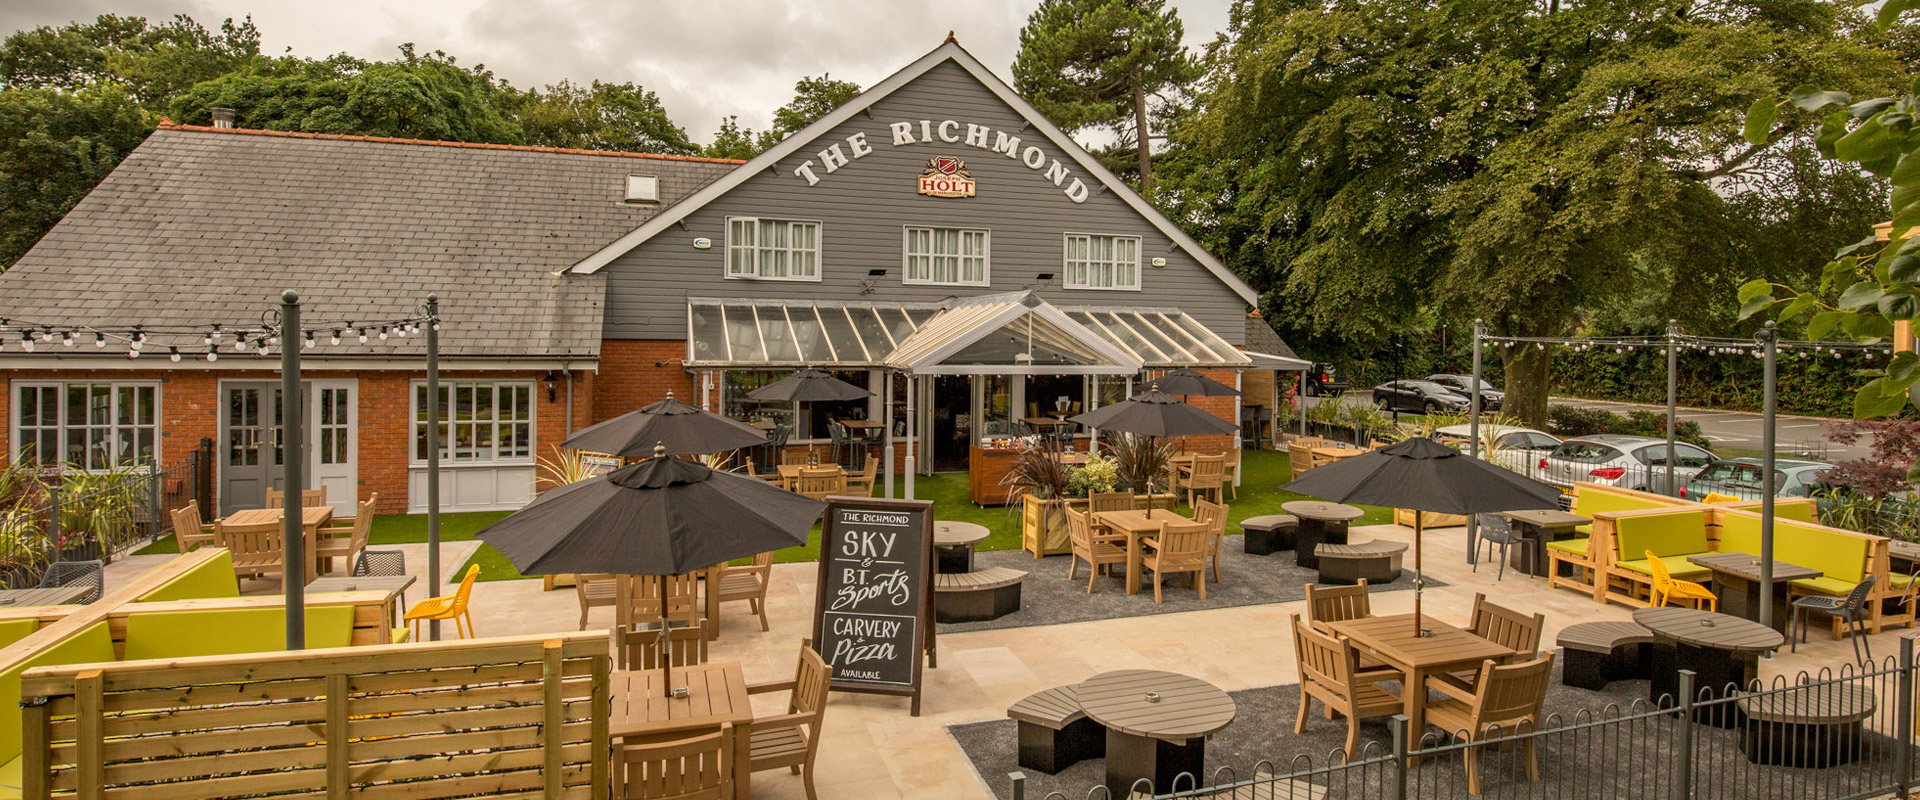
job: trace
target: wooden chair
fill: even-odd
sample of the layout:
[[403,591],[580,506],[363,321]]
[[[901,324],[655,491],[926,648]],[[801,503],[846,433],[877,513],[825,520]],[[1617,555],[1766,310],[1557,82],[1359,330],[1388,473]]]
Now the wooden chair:
[[1210,541],[1210,551],[1209,555],[1213,568],[1214,582],[1220,582],[1220,561],[1229,510],[1227,506],[1202,499],[1195,506],[1194,519],[1209,525]]
[[[622,670],[648,670],[662,668],[662,638],[656,621],[651,629],[643,622],[635,626],[617,625],[614,636],[616,668]],[[703,625],[698,622],[686,627],[670,627],[666,634],[665,663],[675,667],[687,667],[705,663],[708,656],[707,640]]]
[[1089,494],[1089,513],[1097,513],[1111,511],[1123,511],[1134,510],[1136,506],[1134,496],[1131,492],[1101,492]]
[[1225,455],[1198,455],[1193,458],[1192,466],[1185,470],[1177,470],[1174,479],[1174,489],[1185,491],[1188,504],[1192,505],[1197,494],[1209,495],[1215,502],[1224,502]]
[[731,723],[723,723],[718,730],[686,738],[676,738],[644,744],[621,744],[615,748],[615,796],[624,800],[715,800],[735,797],[733,782],[735,730]]
[[[323,487],[318,489],[301,491],[300,505],[304,508],[311,508],[329,505],[326,489]],[[266,490],[265,508],[281,508],[284,503],[284,491],[270,488]]]
[[1069,509],[1066,511],[1070,538],[1070,561],[1069,580],[1074,580],[1078,563],[1084,559],[1090,566],[1090,576],[1087,588],[1087,594],[1093,593],[1101,568],[1108,565],[1127,563],[1126,534],[1101,533],[1105,528],[1096,529],[1089,514]]
[[1156,606],[1162,602],[1162,579],[1165,575],[1185,573],[1194,576],[1199,599],[1204,602],[1206,598],[1205,570],[1209,551],[1209,528],[1206,523],[1185,521],[1163,523],[1160,533],[1142,539],[1142,565],[1154,573],[1154,589]]
[[[633,627],[662,618],[662,576],[643,575],[639,576],[617,575],[616,580],[616,625]],[[697,603],[698,572],[665,577],[665,616],[671,626],[691,626],[699,620],[699,611]]]
[[794,492],[818,500],[822,500],[831,495],[843,495],[847,492],[848,477],[844,469],[834,466],[802,469],[792,488]]
[[377,493],[358,505],[355,516],[345,522],[349,524],[331,526],[321,529],[316,544],[316,557],[324,559],[324,571],[331,572],[333,559],[338,558],[351,562],[368,543],[374,516],[374,510],[377,500]]
[[[1463,739],[1471,745],[1490,738],[1537,730],[1552,672],[1553,654],[1548,653],[1538,658],[1518,664],[1503,666],[1491,660],[1484,661],[1472,688],[1461,687],[1445,676],[1428,677],[1425,688],[1442,692],[1448,698],[1437,703],[1429,702],[1426,708],[1426,722]],[[1470,795],[1480,795],[1477,745],[1463,750]],[[1523,742],[1529,780],[1537,782],[1539,775],[1533,740],[1529,738]]]
[[178,552],[185,553],[201,545],[215,545],[218,541],[217,525],[203,523],[197,501],[189,501],[185,506],[171,512]]
[[1311,583],[1305,584],[1308,621],[1323,630],[1327,630],[1324,626],[1329,623],[1372,617],[1367,582],[1363,578],[1356,585],[1336,587],[1321,587]]
[[861,496],[871,496],[876,482],[878,470],[880,466],[880,458],[868,454],[864,467],[860,472],[847,475],[845,485],[847,493],[856,493]]
[[590,609],[596,607],[612,607],[618,605],[618,576],[611,574],[576,574],[573,580],[580,611],[579,630],[587,630]]
[[1297,478],[1314,467],[1311,445],[1304,444],[1298,439],[1288,443],[1289,462],[1292,477]]
[[215,523],[220,545],[230,551],[237,577],[275,577],[285,575],[284,526],[279,520],[252,524]]
[[[715,593],[715,603],[747,601],[753,613],[757,614],[763,632],[770,630],[766,609],[766,595],[770,581],[774,553],[767,552],[756,555],[751,566],[741,567],[727,566],[722,569],[717,579],[710,579],[709,592]],[[717,626],[719,621],[715,620],[710,623]]]
[[1487,602],[1484,593],[1476,593],[1472,610],[1470,630],[1475,635],[1499,645],[1513,649],[1516,653],[1515,661],[1531,659],[1538,651],[1544,627],[1544,614],[1527,614]]
[[1710,611],[1717,611],[1717,595],[1701,584],[1674,579],[1662,559],[1656,556],[1652,550],[1646,550],[1648,566],[1653,573],[1648,605],[1653,608],[1667,606],[1677,599],[1685,605]]
[[800,450],[785,450],[781,452],[779,463],[785,466],[806,466],[813,462],[810,449],[802,449]]
[[1348,727],[1343,760],[1350,760],[1358,749],[1359,726],[1362,719],[1399,714],[1404,706],[1399,695],[1378,685],[1380,681],[1400,681],[1403,677],[1398,671],[1390,669],[1361,670],[1358,652],[1349,640],[1332,636],[1302,622],[1298,614],[1291,615],[1298,662],[1300,699],[1295,728],[1296,734],[1304,734],[1313,699],[1317,699],[1326,707],[1329,718],[1336,712],[1346,717]]
[[787,691],[791,693],[787,713],[780,715],[754,718],[750,744],[750,771],[757,771],[785,767],[802,774],[807,800],[817,800],[813,775],[831,674],[821,657],[809,645],[802,645],[794,680],[751,685],[746,688],[749,694]]

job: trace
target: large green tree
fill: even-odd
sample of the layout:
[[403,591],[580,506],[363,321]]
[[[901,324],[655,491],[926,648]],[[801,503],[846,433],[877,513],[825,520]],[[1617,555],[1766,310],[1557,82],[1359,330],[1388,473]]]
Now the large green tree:
[[765,136],[769,137],[763,147],[768,146],[803,128],[850,101],[862,91],[857,83],[834,79],[828,74],[824,73],[817,77],[804,77],[796,82],[794,98],[773,112],[771,127]]
[[144,18],[101,15],[90,23],[73,23],[58,28],[47,26],[14,32],[0,46],[0,86],[76,90],[109,82],[124,84],[139,102],[157,108],[193,84],[219,76],[259,59],[260,34],[249,18],[238,23],[227,18],[216,33],[183,14],[156,25]]
[[723,119],[712,142],[702,147],[701,154],[711,158],[750,159],[760,151],[752,129],[739,125],[737,116],[730,115]]
[[1101,127],[1113,131],[1117,141],[1107,157],[1133,156],[1137,186],[1144,188],[1150,182],[1153,106],[1164,106],[1199,75],[1198,65],[1182,44],[1184,29],[1176,11],[1166,7],[1165,0],[1042,0],[1020,32],[1020,47],[1012,68],[1015,88],[1053,122],[1072,132]]
[[[1786,126],[1757,145],[1739,141],[1737,109],[1756,93],[1808,72],[1847,87],[1889,86],[1897,75],[1897,59],[1868,35],[1850,11],[1823,0],[1617,0],[1613,2],[1362,0],[1237,0],[1228,33],[1210,51],[1209,89],[1180,127],[1160,199],[1267,296],[1268,314],[1308,342],[1385,342],[1437,313],[1460,329],[1482,317],[1497,335],[1566,335],[1623,293],[1727,279],[1736,258],[1718,235],[1756,221],[1738,206],[1744,186],[1794,172],[1794,148],[1809,143],[1812,125]],[[1549,350],[1515,346],[1502,351],[1510,410],[1538,423],[1545,415]],[[1811,196],[1846,190],[1852,178],[1836,169],[1801,172]]]
[[655,93],[633,83],[608,83],[595,80],[587,86],[564,81],[541,90],[526,92],[512,103],[511,115],[523,130],[526,144],[558,147],[687,155],[700,150],[670,118]]
[[123,86],[109,82],[70,92],[41,88],[0,90],[0,266],[13,264],[153,129],[149,119]]

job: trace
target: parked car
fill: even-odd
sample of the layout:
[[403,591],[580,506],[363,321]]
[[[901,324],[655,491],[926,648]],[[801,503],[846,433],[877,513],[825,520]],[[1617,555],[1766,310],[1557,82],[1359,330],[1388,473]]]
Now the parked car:
[[1310,396],[1323,396],[1340,397],[1350,386],[1348,379],[1343,375],[1338,374],[1331,363],[1315,362],[1305,374],[1304,378],[1306,394]]
[[[1559,446],[1563,440],[1548,433],[1530,428],[1514,426],[1498,426],[1482,423],[1480,434],[1483,447],[1491,446],[1492,456],[1489,460],[1508,469],[1531,475],[1535,470],[1535,464],[1541,456]],[[1470,440],[1471,426],[1467,424],[1439,427],[1435,432],[1437,438],[1466,452]]]
[[1438,411],[1466,411],[1470,403],[1468,398],[1436,383],[1420,380],[1400,380],[1385,383],[1372,388],[1372,399],[1374,404],[1383,410],[1417,413],[1426,413]]
[[[1738,497],[1744,500],[1759,499],[1764,495],[1762,460],[1756,456],[1715,460],[1682,487],[1682,497],[1699,500],[1711,493]],[[1827,463],[1807,460],[1775,458],[1775,496],[1780,497],[1808,497],[1811,489],[1822,485],[1821,476],[1834,465]]]
[[[1475,380],[1471,375],[1448,374],[1437,374],[1428,376],[1426,380],[1444,386],[1458,394],[1471,397]],[[1494,389],[1487,381],[1482,380],[1478,381],[1482,411],[1499,411],[1504,403],[1504,392]]]
[[[1578,482],[1591,482],[1605,485],[1665,493],[1668,469],[1665,440],[1651,437],[1611,434],[1570,438],[1538,460],[1536,465],[1539,479],[1565,486]],[[1679,484],[1683,485],[1716,459],[1710,452],[1690,444],[1676,443],[1674,473]]]

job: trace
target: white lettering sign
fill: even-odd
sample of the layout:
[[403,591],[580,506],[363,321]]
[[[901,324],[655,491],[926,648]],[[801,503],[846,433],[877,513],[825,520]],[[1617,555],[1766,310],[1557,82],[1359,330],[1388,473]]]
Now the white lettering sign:
[[[1022,164],[1059,188],[1073,203],[1085,203],[1090,194],[1089,187],[1067,164],[1049,156],[1046,151],[1035,145],[1023,144],[1021,137],[983,125],[950,119],[922,119],[886,122],[888,145],[896,148],[938,142],[974,147],[1003,155]],[[843,143],[831,144],[792,170],[792,174],[813,187],[821,182],[820,166],[828,176],[875,151],[866,132],[856,132],[846,137]],[[975,197],[975,183],[964,175],[930,173],[920,178],[919,191],[923,194],[945,197]]]

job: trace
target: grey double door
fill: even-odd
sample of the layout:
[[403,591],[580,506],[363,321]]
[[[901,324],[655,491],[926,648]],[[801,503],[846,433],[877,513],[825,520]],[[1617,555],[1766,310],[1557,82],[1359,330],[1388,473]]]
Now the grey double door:
[[264,507],[267,489],[284,489],[284,464],[282,391],[278,382],[226,382],[221,385],[222,402],[220,454],[221,464],[220,515],[225,516],[238,510]]

